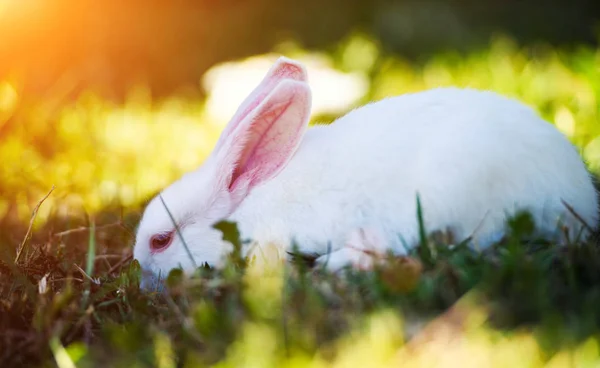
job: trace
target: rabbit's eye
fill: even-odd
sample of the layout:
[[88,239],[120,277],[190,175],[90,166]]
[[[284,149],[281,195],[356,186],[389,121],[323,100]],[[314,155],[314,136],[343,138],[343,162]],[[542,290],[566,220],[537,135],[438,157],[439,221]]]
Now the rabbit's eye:
[[155,252],[164,250],[165,249],[171,244],[173,237],[173,232],[168,232],[170,233],[165,233],[157,234],[153,235],[150,240],[150,244],[151,250]]

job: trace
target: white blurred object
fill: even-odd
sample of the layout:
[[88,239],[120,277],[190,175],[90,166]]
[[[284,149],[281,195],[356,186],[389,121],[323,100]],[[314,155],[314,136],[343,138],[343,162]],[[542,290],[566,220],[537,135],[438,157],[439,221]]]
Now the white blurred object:
[[[264,76],[264,71],[268,69],[279,55],[267,54],[246,59],[242,61],[222,63],[210,69],[205,75],[202,82],[209,95],[207,102],[206,111],[209,116],[225,124],[233,115],[237,107],[261,80]],[[305,65],[310,77],[309,83],[313,92],[313,105],[312,112],[313,116],[326,113],[339,114],[346,112],[359,99],[364,95],[369,87],[369,83],[367,77],[360,73],[344,73],[332,68],[329,60],[324,56],[308,55],[310,56],[296,58]]]

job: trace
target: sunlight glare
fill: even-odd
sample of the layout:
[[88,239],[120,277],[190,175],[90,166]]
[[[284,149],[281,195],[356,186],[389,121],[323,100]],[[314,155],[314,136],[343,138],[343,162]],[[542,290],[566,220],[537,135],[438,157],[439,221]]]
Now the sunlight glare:
[[[229,120],[239,105],[254,88],[260,83],[266,72],[277,58],[277,55],[267,54],[240,61],[219,64],[208,71],[203,79],[203,87],[210,92],[206,107],[208,115],[223,123]],[[366,77],[360,73],[344,73],[334,69],[326,57],[310,53],[307,57],[298,58],[308,69],[309,81],[313,94],[313,104],[312,115],[327,114],[338,114],[348,109],[365,94],[369,87],[369,83]]]
[[565,106],[561,106],[555,113],[555,119],[556,125],[559,130],[566,135],[570,137],[574,135],[575,129],[575,121],[573,115],[569,109]]
[[16,90],[14,86],[7,82],[0,82],[0,113],[4,114],[8,114],[12,112],[12,110],[16,107],[18,100],[18,95]]

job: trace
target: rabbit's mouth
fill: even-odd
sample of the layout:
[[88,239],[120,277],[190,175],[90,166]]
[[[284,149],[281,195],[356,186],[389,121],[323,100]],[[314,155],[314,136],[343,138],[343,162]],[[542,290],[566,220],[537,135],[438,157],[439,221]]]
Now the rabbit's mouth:
[[142,268],[141,272],[140,289],[145,292],[164,292],[166,288],[165,289],[164,279],[158,277],[150,270]]

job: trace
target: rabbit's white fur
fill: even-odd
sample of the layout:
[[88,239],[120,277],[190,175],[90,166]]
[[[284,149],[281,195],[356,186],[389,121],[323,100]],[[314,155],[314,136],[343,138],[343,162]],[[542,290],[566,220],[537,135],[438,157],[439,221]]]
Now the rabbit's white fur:
[[[582,223],[572,215],[562,202],[567,202],[587,224],[595,227],[598,221],[598,200],[590,175],[573,145],[553,126],[539,117],[533,110],[518,102],[491,92],[454,88],[440,88],[385,99],[353,110],[330,125],[312,127],[306,132],[293,156],[276,175],[249,190],[236,204],[216,189],[217,173],[223,168],[214,154],[199,170],[188,174],[164,190],[161,195],[177,223],[197,265],[206,262],[217,267],[231,247],[211,225],[224,218],[237,222],[243,239],[254,239],[255,244],[276,243],[287,251],[294,239],[300,251],[321,256],[331,251],[329,260],[338,267],[352,261],[345,246],[349,234],[360,228],[375,227],[388,248],[403,254],[405,245],[414,246],[418,239],[416,195],[420,196],[426,229],[430,231],[450,229],[459,241],[472,235],[475,247],[484,248],[504,236],[506,218],[520,209],[531,210],[541,236],[562,241],[559,223],[567,226],[573,236],[584,229]],[[147,207],[138,231],[135,256],[150,274],[167,274],[170,269],[180,266],[187,271],[194,267],[178,236],[165,252],[151,254],[148,243],[151,235],[174,227],[160,199],[156,198]]]

